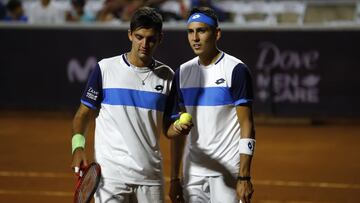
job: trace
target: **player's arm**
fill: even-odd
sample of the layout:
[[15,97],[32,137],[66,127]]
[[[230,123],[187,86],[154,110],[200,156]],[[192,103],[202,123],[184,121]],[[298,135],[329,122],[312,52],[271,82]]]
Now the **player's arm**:
[[237,116],[241,129],[240,141],[239,145],[240,149],[240,167],[238,175],[237,188],[237,194],[240,200],[244,203],[249,203],[253,192],[253,188],[251,180],[251,168],[252,154],[254,150],[255,136],[255,130],[252,111],[251,105],[249,106],[240,106],[236,107]]
[[72,139],[72,152],[73,156],[72,163],[72,167],[78,169],[82,167],[86,167],[88,164],[85,154],[84,148],[85,146],[85,135],[90,121],[94,118],[100,107],[103,99],[102,94],[103,96],[102,79],[102,74],[101,69],[98,63],[93,70],[89,78],[86,86],[81,98],[81,103],[75,115],[73,120]]
[[177,203],[184,202],[183,199],[182,187],[180,179],[181,175],[180,171],[183,152],[186,138],[186,136],[176,136],[171,139],[171,156],[170,177],[170,187],[169,196],[173,203]]
[[190,131],[193,125],[190,117],[190,120],[186,119],[185,120],[184,122],[179,122],[175,123],[174,121],[180,117],[181,112],[185,112],[185,107],[184,109],[182,103],[182,98],[181,91],[179,87],[179,68],[175,73],[169,95],[166,102],[166,106],[164,114],[164,127],[163,131],[166,137],[168,138],[172,138],[178,136],[182,136],[187,135]]
[[73,119],[72,140],[72,163],[71,167],[75,169],[75,168],[79,169],[80,168],[85,167],[89,164],[88,163],[83,145],[85,144],[85,139],[86,132],[90,122],[94,116],[96,111],[88,107],[83,104],[80,104],[80,106],[77,111]]

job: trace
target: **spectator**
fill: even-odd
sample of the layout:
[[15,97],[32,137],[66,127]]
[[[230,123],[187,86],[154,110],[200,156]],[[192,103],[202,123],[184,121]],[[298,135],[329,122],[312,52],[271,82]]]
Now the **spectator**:
[[86,2],[86,0],[71,0],[71,10],[67,11],[66,10],[65,19],[68,22],[91,22],[95,21],[95,17],[92,12],[88,11],[84,9]]
[[99,12],[97,16],[97,20],[102,21],[110,21],[119,20],[125,22],[129,21],[134,12],[139,8],[145,5],[146,0],[105,0],[104,6],[103,7]]
[[27,22],[28,20],[27,16],[24,15],[24,12],[21,1],[17,0],[11,0],[7,3],[6,7],[7,9],[7,13],[3,20],[6,21],[12,21]]
[[0,2],[0,20],[3,20],[5,18],[6,14],[6,8],[2,2],[1,0]]
[[[146,3],[147,6],[152,7],[157,9],[162,16],[164,21],[177,21],[186,19],[188,17],[188,13],[187,9],[183,0],[147,0]],[[167,7],[172,7],[171,9],[167,9],[162,6],[167,3]]]
[[29,9],[29,21],[30,23],[41,24],[47,24],[62,23],[64,20],[64,16],[60,9],[50,0],[38,0],[40,1],[34,3]]
[[212,0],[190,0],[191,4],[191,8],[198,7],[208,7],[214,10],[217,16],[218,16],[218,20],[221,22],[228,21],[230,21],[232,17],[231,14],[231,13],[225,11],[215,5]]

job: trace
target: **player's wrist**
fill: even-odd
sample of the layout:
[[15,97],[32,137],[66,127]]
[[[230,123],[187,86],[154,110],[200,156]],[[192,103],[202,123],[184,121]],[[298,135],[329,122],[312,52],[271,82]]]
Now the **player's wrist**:
[[237,180],[240,181],[247,181],[245,182],[251,181],[251,176],[237,176]]
[[71,141],[72,143],[72,154],[74,153],[76,149],[80,148],[85,149],[85,138],[82,134],[78,133],[76,134],[74,134]]
[[239,150],[240,154],[244,154],[246,155],[253,156],[255,150],[255,146],[256,140],[251,138],[241,138],[239,141]]

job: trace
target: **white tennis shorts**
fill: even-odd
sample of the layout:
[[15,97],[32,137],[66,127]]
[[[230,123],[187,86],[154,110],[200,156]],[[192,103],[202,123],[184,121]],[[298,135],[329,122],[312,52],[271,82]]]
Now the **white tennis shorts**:
[[164,203],[164,189],[162,185],[137,185],[121,183],[117,182],[113,182],[105,180],[101,180],[100,185],[94,196],[95,203]]
[[224,178],[224,176],[186,176],[183,180],[183,190],[185,202],[190,203],[240,203],[236,196],[236,179],[232,177],[233,178]]

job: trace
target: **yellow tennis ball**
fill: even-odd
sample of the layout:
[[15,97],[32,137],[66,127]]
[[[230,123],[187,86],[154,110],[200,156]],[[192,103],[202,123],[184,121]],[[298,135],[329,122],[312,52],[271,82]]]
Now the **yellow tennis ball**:
[[174,125],[179,125],[179,119],[177,119],[174,123]]
[[191,114],[187,113],[182,113],[179,119],[179,122],[177,123],[182,124],[190,123],[192,121],[192,117]]

